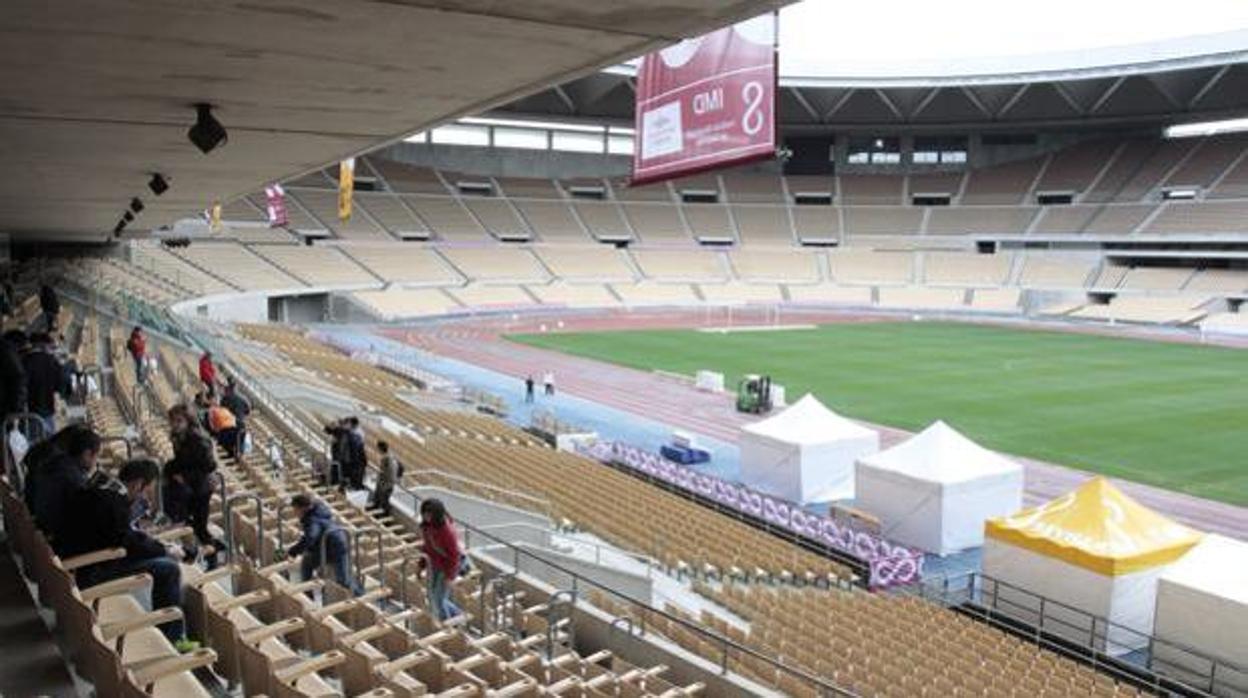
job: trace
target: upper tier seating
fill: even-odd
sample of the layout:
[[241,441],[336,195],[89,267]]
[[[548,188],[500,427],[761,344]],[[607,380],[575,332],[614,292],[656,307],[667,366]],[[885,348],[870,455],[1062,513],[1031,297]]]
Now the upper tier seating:
[[971,170],[960,202],[965,205],[994,204],[1022,204],[1044,161],[1042,157]]
[[797,205],[790,208],[793,218],[794,230],[799,240],[837,240],[841,235],[840,209],[832,206],[812,205]]
[[794,239],[788,209],[783,206],[757,205],[734,205],[731,210],[743,244],[791,245]]
[[922,195],[947,195],[952,198],[958,196],[965,174],[961,172],[930,172],[932,173],[913,174],[909,176],[908,191],[909,196]]
[[1027,228],[1037,211],[1037,207],[1015,206],[931,206],[926,230],[930,234],[1000,234],[1013,235],[1022,234]]
[[632,238],[633,234],[624,218],[619,206],[613,202],[592,203],[588,202],[576,202],[573,207],[591,235],[597,237],[622,238]]
[[1171,201],[1163,204],[1160,212],[1140,232],[1155,234],[1248,233],[1248,201],[1229,201],[1179,202]]
[[625,252],[605,245],[553,245],[534,248],[534,252],[546,265],[556,277],[573,281],[633,281],[636,275],[628,264]]
[[700,238],[717,238],[733,240],[737,238],[732,222],[729,217],[729,210],[727,206],[716,204],[685,204],[681,207],[685,218],[695,237]]
[[406,243],[382,244],[362,243],[344,246],[339,249],[352,257],[384,281],[390,283],[435,284],[458,284],[463,280],[432,248]]
[[410,193],[448,195],[448,189],[436,172],[432,169],[409,165],[386,158],[366,158],[369,164],[387,183],[395,192]]
[[838,177],[839,187],[839,202],[844,205],[864,204],[871,205],[897,205],[902,203],[902,191],[905,178],[892,175],[842,175]]
[[637,249],[632,252],[634,259],[644,275],[652,279],[663,281],[704,281],[723,280],[728,277],[721,255],[700,250],[683,250]]
[[356,285],[365,284],[377,285],[380,281],[356,262],[335,248],[326,246],[278,245],[258,245],[250,248],[254,252],[264,257],[291,275],[312,286]]
[[647,203],[624,203],[622,207],[632,229],[641,240],[648,243],[661,242],[690,242],[691,238],[674,205],[667,204]]
[[924,261],[925,283],[939,285],[985,286],[1000,286],[1004,284],[1010,269],[1011,257],[1007,254],[995,254],[991,255],[949,252],[927,252]]
[[1189,139],[1164,140],[1157,144],[1151,155],[1142,162],[1132,175],[1126,178],[1114,199],[1120,201],[1137,201],[1147,198],[1154,193],[1167,173],[1195,147],[1195,143]]
[[1075,205],[1049,205],[1040,207],[1040,212],[1030,231],[1033,234],[1077,234],[1082,232],[1092,218],[1096,216],[1101,209],[1100,205]]
[[919,233],[924,217],[924,208],[909,206],[848,206],[841,209],[844,220],[844,233],[851,237],[863,235],[910,235]]
[[1199,140],[1188,158],[1160,184],[1164,187],[1192,187],[1205,188],[1212,184],[1244,151],[1247,142],[1243,136],[1237,134],[1214,136]]
[[499,198],[475,196],[465,196],[461,200],[487,231],[497,237],[529,237],[532,233],[516,213],[509,201]]
[[505,177],[494,177],[502,194],[512,198],[555,199],[561,198],[561,194],[552,180],[543,178]]
[[536,233],[540,239],[550,241],[584,242],[588,240],[585,232],[574,216],[570,207],[564,202],[516,200],[515,204],[523,218],[527,221],[528,227]]
[[196,295],[209,295],[228,292],[234,290],[228,284],[155,244],[136,244],[133,249],[133,261],[134,265],[146,270]]
[[1101,208],[1084,229],[1084,234],[1119,236],[1132,233],[1148,216],[1156,208],[1156,204],[1127,204],[1123,205],[1107,205]]
[[465,276],[471,280],[493,282],[544,282],[549,280],[549,275],[541,266],[529,249],[499,245],[479,247],[447,247],[439,248],[441,254]]
[[1121,145],[1119,141],[1101,140],[1077,144],[1056,152],[1038,181],[1036,188],[1037,193],[1053,192],[1051,193],[1068,192],[1082,195]]
[[434,197],[409,195],[403,197],[405,203],[422,219],[429,229],[442,239],[481,241],[486,237],[481,226],[468,213],[458,200],[445,196]]
[[781,204],[786,202],[781,178],[777,175],[771,174],[744,172],[740,170],[731,170],[722,175],[727,201],[731,203],[768,203]]
[[412,213],[400,197],[390,194],[371,192],[356,192],[354,196],[356,205],[364,209],[386,229],[398,237],[402,237],[406,234],[421,236],[427,236],[430,228]]
[[175,254],[201,269],[207,271],[239,289],[245,291],[303,287],[302,283],[240,245],[223,243],[219,244],[197,244],[176,250]]
[[350,239],[385,240],[393,240],[392,236],[374,222],[365,210],[354,210],[350,218],[345,221],[338,218],[338,193],[333,191],[305,189],[287,189],[287,198],[293,197],[318,219],[322,227],[333,232],[338,237]]
[[608,307],[619,305],[618,299],[602,284],[574,284],[561,281],[557,281],[547,285],[530,285],[526,287],[542,304],[567,306],[573,308]]
[[908,285],[913,279],[913,255],[901,253],[877,252],[848,248],[829,251],[828,257],[831,280],[839,284],[877,284]]
[[747,281],[775,281],[795,283],[814,283],[820,280],[819,257],[817,253],[791,249],[752,248],[748,252],[736,251],[729,252],[729,258],[737,277]]

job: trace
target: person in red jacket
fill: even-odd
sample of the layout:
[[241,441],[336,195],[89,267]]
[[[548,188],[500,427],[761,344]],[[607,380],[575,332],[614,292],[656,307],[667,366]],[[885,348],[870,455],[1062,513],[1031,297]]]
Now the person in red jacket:
[[126,346],[134,362],[135,366],[136,379],[139,383],[143,383],[145,379],[145,364],[147,348],[147,341],[141,327],[135,326],[132,330]]
[[463,613],[451,598],[451,584],[459,574],[462,560],[454,523],[440,500],[430,498],[422,501],[420,507],[423,548],[426,557],[421,559],[426,573],[426,585],[430,609],[439,621],[445,621]]
[[201,381],[204,385],[207,393],[210,397],[215,395],[216,375],[216,368],[212,358],[212,353],[206,350],[199,360],[199,376]]

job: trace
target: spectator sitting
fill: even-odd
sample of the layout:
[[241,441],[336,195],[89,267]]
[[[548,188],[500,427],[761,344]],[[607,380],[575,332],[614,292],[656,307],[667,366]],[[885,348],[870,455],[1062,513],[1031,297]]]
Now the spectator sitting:
[[40,333],[33,336],[31,349],[23,358],[23,367],[26,375],[27,389],[27,409],[43,420],[45,428],[45,437],[55,432],[55,395],[69,396],[70,392],[69,375],[61,361],[55,357],[52,337],[45,333]]
[[[152,577],[151,604],[153,610],[180,606],[182,602],[180,561],[188,556],[182,547],[163,543],[134,525],[132,515],[153,497],[154,483],[160,475],[159,464],[150,460],[132,460],[121,468],[116,479],[108,478],[77,491],[72,500],[74,519],[66,527],[61,537],[63,555],[77,555],[108,548],[125,548],[125,558],[103,562],[83,568],[77,574],[79,586],[84,588],[132,574],[145,573]],[[200,645],[185,638],[183,621],[179,619],[162,625],[161,630],[180,652],[192,651]]]
[[330,565],[333,569],[336,582],[357,596],[363,591],[358,581],[351,576],[348,559],[349,543],[347,533],[335,521],[332,513],[324,503],[312,500],[308,494],[297,494],[289,501],[298,518],[303,532],[301,538],[288,552],[290,557],[302,555],[301,568],[303,580],[311,579],[323,562],[321,556],[323,549]]
[[54,437],[59,442],[61,451],[43,466],[29,472],[27,487],[27,498],[37,525],[49,539],[54,549],[60,554],[60,538],[70,518],[66,513],[73,511],[72,500],[76,492],[85,486],[89,473],[95,468],[101,444],[99,436],[90,428],[83,426],[72,426]]

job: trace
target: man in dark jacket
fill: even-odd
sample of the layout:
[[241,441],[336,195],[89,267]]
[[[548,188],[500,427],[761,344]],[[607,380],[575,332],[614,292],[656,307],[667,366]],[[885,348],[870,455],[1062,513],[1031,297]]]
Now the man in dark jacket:
[[367,468],[367,457],[365,436],[358,418],[353,416],[347,419],[347,425],[349,429],[347,436],[348,442],[348,459],[350,464],[348,480],[352,489],[359,490],[365,489],[364,479]]
[[303,579],[311,579],[322,563],[321,553],[323,548],[329,564],[333,568],[336,582],[358,596],[363,591],[358,581],[350,574],[348,553],[349,549],[347,533],[335,521],[332,513],[324,503],[313,500],[308,494],[298,494],[291,498],[291,505],[299,519],[302,530],[302,538],[287,552],[290,557],[302,555],[301,568]]
[[27,400],[27,391],[25,371],[18,351],[26,341],[25,334],[17,330],[6,332],[0,340],[0,419],[24,411]]
[[[145,573],[152,577],[151,598],[153,610],[182,605],[181,571],[177,560],[185,558],[185,551],[177,545],[167,545],[135,526],[133,512],[152,497],[155,481],[160,475],[159,465],[152,460],[132,460],[121,467],[116,479],[104,478],[76,492],[72,500],[75,515],[62,536],[62,547],[66,556],[78,555],[109,548],[125,548],[125,558],[100,563],[83,568],[77,574],[78,585],[83,588],[132,574]],[[161,626],[161,630],[180,651],[190,651],[198,646],[185,638],[183,621],[177,620]]]
[[235,380],[231,377],[227,379],[224,391],[220,400],[220,405],[228,410],[234,415],[236,423],[236,440],[240,444],[244,441],[246,432],[246,421],[252,410],[251,402],[238,390]]
[[202,548],[210,569],[216,566],[220,554],[225,548],[225,544],[214,538],[208,528],[210,504],[214,481],[211,476],[217,468],[213,439],[202,429],[186,405],[176,405],[168,411],[174,457],[165,467],[165,475],[170,479],[165,492],[165,512],[174,521],[189,521]]
[[45,323],[44,328],[46,332],[51,333],[56,330],[60,309],[60,302],[57,294],[51,286],[45,283],[41,286],[39,298],[41,310],[43,314]]
[[50,540],[54,549],[60,552],[60,539],[70,518],[66,513],[73,511],[72,501],[78,490],[85,485],[89,473],[95,468],[101,443],[99,436],[89,427],[76,426],[67,429],[66,433],[56,437],[61,444],[62,452],[45,465],[29,472],[27,488],[28,500],[37,525]]
[[45,426],[45,435],[51,435],[55,430],[55,395],[69,396],[70,390],[69,375],[63,363],[55,357],[53,339],[46,332],[32,336],[32,348],[23,358],[23,367],[26,375],[27,389],[27,409],[43,419]]

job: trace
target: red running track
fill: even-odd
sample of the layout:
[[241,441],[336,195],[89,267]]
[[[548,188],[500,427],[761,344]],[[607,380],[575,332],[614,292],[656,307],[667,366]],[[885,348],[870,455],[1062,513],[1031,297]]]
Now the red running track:
[[[526,375],[540,376],[545,371],[553,371],[559,391],[735,445],[740,427],[758,418],[736,412],[732,396],[699,391],[684,382],[657,374],[509,342],[500,337],[506,333],[658,328],[718,327],[728,325],[771,324],[777,320],[771,310],[734,310],[731,320],[724,309],[701,311],[659,309],[643,311],[603,311],[590,314],[550,314],[466,319],[404,329],[385,329],[383,334],[444,356],[517,377],[518,382]],[[1128,481],[1115,480],[1116,484],[1141,503],[1201,530],[1248,540],[1248,509]],[[1015,457],[1025,468],[1025,499],[1029,505],[1059,497],[1090,477],[1090,473],[1042,461]],[[892,316],[849,314],[836,312],[786,310],[779,320],[782,324],[878,321],[896,319]],[[885,448],[906,438],[909,432],[869,423],[880,431]],[[1174,341],[1174,335],[1158,335],[1135,329],[1137,335]]]

